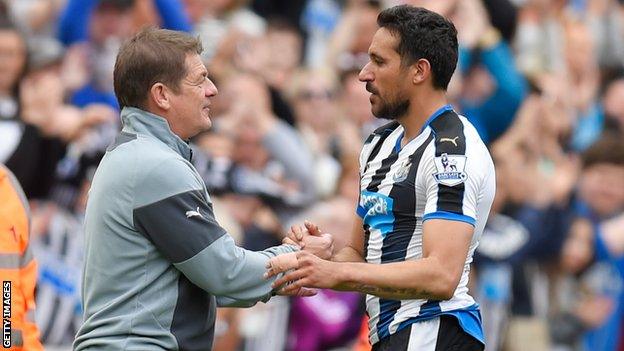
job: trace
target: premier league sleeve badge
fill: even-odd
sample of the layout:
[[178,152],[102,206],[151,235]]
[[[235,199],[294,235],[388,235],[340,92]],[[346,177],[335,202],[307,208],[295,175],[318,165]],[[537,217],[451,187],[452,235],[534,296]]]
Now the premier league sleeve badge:
[[447,153],[443,153],[440,157],[435,157],[434,162],[436,167],[437,173],[433,174],[433,176],[437,183],[449,186],[454,186],[464,182],[468,178],[464,171],[466,162],[466,156],[462,155],[448,155]]

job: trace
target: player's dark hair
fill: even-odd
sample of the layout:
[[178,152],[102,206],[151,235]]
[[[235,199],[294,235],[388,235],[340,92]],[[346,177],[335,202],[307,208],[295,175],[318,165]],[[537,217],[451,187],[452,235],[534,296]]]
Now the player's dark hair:
[[401,63],[405,68],[420,59],[426,59],[430,63],[433,75],[433,88],[446,90],[457,64],[458,58],[458,51],[457,30],[451,21],[436,13],[423,8],[406,5],[400,5],[383,10],[378,16],[377,23],[381,28],[385,28],[395,35],[399,35],[399,44],[396,50],[401,57]]
[[120,107],[129,106],[143,108],[149,91],[154,83],[161,82],[175,92],[179,93],[180,83],[187,73],[185,64],[187,54],[200,54],[202,50],[202,45],[199,39],[182,32],[149,27],[142,30],[122,45],[117,56],[113,74],[114,82],[114,88]]
[[624,141],[618,136],[605,134],[585,151],[582,155],[582,160],[583,168],[586,169],[594,165],[601,164],[609,164],[624,167]]

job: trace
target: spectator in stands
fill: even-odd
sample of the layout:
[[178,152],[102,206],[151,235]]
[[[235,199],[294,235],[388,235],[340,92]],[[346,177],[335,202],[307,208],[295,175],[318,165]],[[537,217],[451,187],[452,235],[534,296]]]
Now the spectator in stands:
[[620,137],[607,136],[600,139],[583,153],[583,171],[581,176],[578,197],[573,207],[574,217],[568,230],[568,238],[563,253],[563,267],[573,273],[583,273],[581,284],[586,287],[587,295],[579,297],[577,309],[572,311],[572,315],[576,317],[578,327],[586,332],[583,336],[583,343],[586,349],[616,351],[622,336],[618,334],[624,321],[624,256],[622,252],[623,232],[613,233],[612,227],[603,232],[604,223],[618,216],[620,222],[624,211],[624,143]]
[[[116,54],[122,42],[133,34],[133,27],[132,16],[135,5],[135,0],[69,0],[60,15],[59,24],[59,38],[67,47],[78,43],[81,47],[82,69],[87,72],[82,85],[71,97],[71,102],[80,107],[93,103],[103,103],[115,108],[119,108],[113,92],[112,72]],[[153,0],[162,21],[162,27],[175,30],[190,31],[191,27],[188,19],[179,0]]]

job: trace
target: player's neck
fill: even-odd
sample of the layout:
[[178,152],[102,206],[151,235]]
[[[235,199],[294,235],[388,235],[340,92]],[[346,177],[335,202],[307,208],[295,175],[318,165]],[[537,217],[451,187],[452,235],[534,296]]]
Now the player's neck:
[[428,94],[420,94],[411,98],[409,111],[405,117],[398,120],[404,129],[403,143],[406,143],[418,136],[421,131],[423,126],[427,121],[429,117],[439,109],[448,103],[444,90],[436,90],[431,92]]

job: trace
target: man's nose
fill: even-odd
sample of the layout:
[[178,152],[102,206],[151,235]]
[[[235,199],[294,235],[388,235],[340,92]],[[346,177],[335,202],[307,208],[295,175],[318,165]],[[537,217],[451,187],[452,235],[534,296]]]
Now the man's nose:
[[206,97],[210,97],[214,96],[218,94],[218,90],[214,83],[209,79],[208,80],[208,84],[205,90],[205,93]]
[[367,82],[375,80],[374,79],[374,77],[369,67],[370,63],[369,61],[363,68],[362,68],[358,75],[358,77],[359,81],[363,82]]

